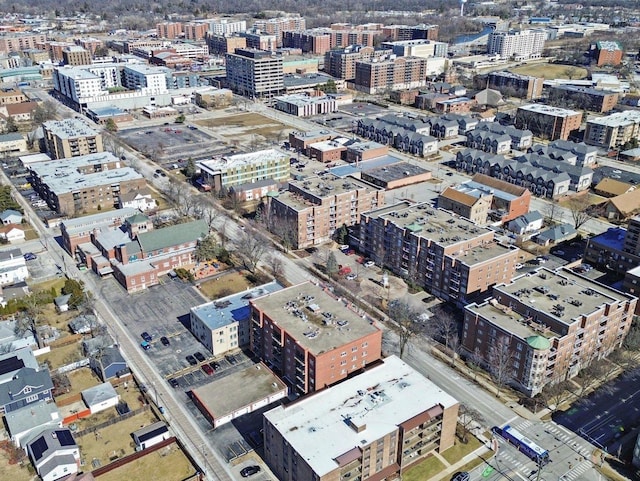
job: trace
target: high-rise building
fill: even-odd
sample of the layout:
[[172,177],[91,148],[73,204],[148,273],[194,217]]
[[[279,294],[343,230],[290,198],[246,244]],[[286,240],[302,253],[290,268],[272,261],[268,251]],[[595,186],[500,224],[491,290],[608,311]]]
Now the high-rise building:
[[183,24],[182,29],[186,40],[200,40],[204,39],[206,35],[209,30],[209,25],[205,23],[193,22]]
[[256,20],[254,23],[253,28],[265,33],[275,35],[278,48],[282,46],[283,32],[290,31],[300,31],[306,29],[306,22],[305,17],[293,16],[291,17],[285,17],[260,20]]
[[301,49],[303,53],[310,53],[318,55],[325,55],[325,53],[331,49],[331,35],[329,29],[314,29],[316,30],[294,31],[288,31],[283,33],[283,47],[296,48]]
[[92,62],[92,56],[91,52],[77,45],[72,45],[74,46],[65,47],[62,52],[63,60],[64,65],[71,65],[75,66],[82,65],[90,65]]
[[238,35],[216,34],[206,36],[207,45],[210,53],[214,55],[223,55],[227,53],[234,53],[236,49],[247,49],[247,40],[245,37]]
[[341,299],[323,287],[307,282],[250,300],[251,316],[250,350],[289,385],[292,391],[299,395],[314,392],[341,381],[381,358],[382,332],[372,319],[362,315]]
[[420,57],[398,57],[392,56],[388,59],[356,61],[355,89],[371,94],[384,92],[389,90],[408,89],[412,89],[422,87],[426,85],[427,70],[427,59]]
[[226,66],[226,80],[228,85],[235,93],[252,98],[271,98],[284,93],[284,84],[283,61],[281,56],[272,55],[270,52],[247,48],[237,50],[233,53],[225,54]]
[[423,39],[416,40],[392,41],[382,43],[382,48],[391,49],[395,55],[399,56],[432,57],[447,57],[448,51],[448,44],[444,42],[440,42]]
[[[363,373],[334,386],[285,406],[280,406],[264,414],[264,446],[265,460],[277,478],[283,481],[306,480],[325,481],[371,479],[396,479],[400,472],[435,453],[442,453],[454,444],[459,402],[394,355],[369,368]],[[350,351],[345,357],[351,357]]]
[[156,25],[156,34],[158,38],[171,39],[179,38],[182,34],[182,23],[178,22],[163,22]]
[[18,52],[30,49],[42,48],[42,46],[47,40],[46,34],[27,34],[16,33],[14,34],[6,34],[0,36],[0,53],[8,54],[12,52]]
[[497,54],[503,58],[521,60],[540,57],[544,48],[546,33],[542,30],[523,30],[519,31],[511,30],[507,32],[499,31],[492,32],[489,36],[487,50],[488,54]]
[[616,41],[599,41],[591,46],[591,55],[596,61],[598,67],[605,65],[615,66],[620,65],[623,55],[623,49],[621,44]]
[[390,54],[392,50],[375,50],[374,48],[360,45],[351,45],[345,48],[327,51],[325,57],[325,72],[334,77],[351,81],[355,79],[356,75],[356,62],[382,58]]
[[219,20],[210,22],[209,27],[209,31],[214,35],[229,35],[235,33],[244,31],[248,28],[245,20],[231,21],[228,19],[221,19]]

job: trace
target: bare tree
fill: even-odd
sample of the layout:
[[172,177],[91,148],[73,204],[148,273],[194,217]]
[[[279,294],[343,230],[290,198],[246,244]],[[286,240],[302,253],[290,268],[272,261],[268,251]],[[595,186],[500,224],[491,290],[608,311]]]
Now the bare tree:
[[477,374],[482,368],[485,362],[483,357],[479,348],[476,348],[467,358],[467,362],[469,366],[474,372],[474,380],[477,380]]
[[282,260],[279,255],[274,254],[266,255],[265,262],[269,267],[274,278],[278,278],[283,276],[284,272],[284,265]]
[[549,202],[544,210],[543,214],[545,217],[548,224],[552,225],[558,222],[562,222],[563,214],[561,208],[556,200],[553,200]]
[[433,335],[437,339],[443,342],[447,352],[455,344],[456,349],[452,354],[452,366],[455,362],[455,357],[460,348],[460,342],[458,332],[458,323],[450,313],[441,308],[439,308],[428,321]]
[[395,329],[399,339],[399,357],[402,358],[407,347],[412,338],[421,332],[422,328],[419,318],[421,313],[411,305],[410,301],[406,299],[397,299],[389,303],[388,310],[389,317],[394,321]]
[[501,391],[513,378],[513,353],[511,350],[509,339],[506,335],[503,335],[494,340],[489,350],[488,363],[491,375],[494,380],[497,389],[496,396],[500,395]]
[[585,199],[581,198],[574,198],[569,201],[568,205],[571,215],[573,221],[574,227],[577,230],[583,225],[590,220],[591,216],[588,211],[589,206]]
[[199,211],[199,217],[204,220],[207,224],[210,231],[212,231],[215,223],[220,216],[221,215],[220,211],[216,208],[210,200],[208,200],[201,207]]
[[541,395],[547,406],[555,412],[562,404],[570,400],[575,394],[570,390],[573,385],[570,381],[566,380],[559,380],[561,381],[548,383],[542,390]]
[[481,413],[475,409],[470,407],[466,403],[461,403],[459,410],[459,422],[463,430],[462,441],[464,444],[468,443],[468,434],[469,434],[471,425],[475,422],[479,424],[484,422],[484,419]]
[[236,242],[236,251],[246,269],[253,274],[256,271],[258,264],[269,249],[269,243],[257,230],[251,229],[246,229],[241,233]]

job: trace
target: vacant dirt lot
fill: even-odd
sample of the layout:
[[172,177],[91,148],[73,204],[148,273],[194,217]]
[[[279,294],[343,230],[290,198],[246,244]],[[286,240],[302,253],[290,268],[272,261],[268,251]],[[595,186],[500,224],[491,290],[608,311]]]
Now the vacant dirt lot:
[[280,141],[284,140],[292,129],[276,121],[260,115],[256,113],[242,113],[234,115],[228,115],[218,118],[200,119],[194,122],[197,124],[214,130],[216,134],[220,135],[233,143],[237,142],[242,143],[258,144],[271,141]]
[[529,75],[543,77],[546,79],[562,78],[567,79],[571,77],[573,79],[582,79],[587,77],[588,73],[586,69],[579,67],[575,67],[559,64],[532,64],[530,65],[525,65],[509,70],[513,72],[524,75]]

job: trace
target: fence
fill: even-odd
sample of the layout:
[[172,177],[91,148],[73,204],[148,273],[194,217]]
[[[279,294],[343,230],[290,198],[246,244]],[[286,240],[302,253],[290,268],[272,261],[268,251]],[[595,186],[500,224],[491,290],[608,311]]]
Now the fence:
[[175,443],[177,438],[171,437],[155,445],[141,451],[136,452],[124,457],[118,459],[105,466],[97,468],[91,472],[94,477],[97,477],[136,460],[153,452]]
[[87,358],[83,358],[83,359],[60,367],[54,372],[58,374],[63,374],[80,368],[88,366],[90,364],[90,360]]
[[72,334],[74,335],[69,335],[52,341],[47,344],[53,348],[62,347],[72,344],[76,343],[84,338],[81,334]]
[[111,425],[125,420],[136,415],[144,412],[150,409],[150,405],[145,405],[140,408],[110,419],[109,420],[78,432],[74,433],[76,437],[81,437],[87,434],[93,433],[103,428]]

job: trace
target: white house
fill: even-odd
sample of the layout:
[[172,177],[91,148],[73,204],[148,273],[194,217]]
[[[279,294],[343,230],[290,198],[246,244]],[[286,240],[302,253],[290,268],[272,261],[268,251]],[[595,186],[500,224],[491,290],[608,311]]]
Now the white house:
[[152,197],[151,191],[147,188],[142,188],[137,191],[129,192],[121,195],[120,200],[120,208],[125,208],[129,207],[138,209],[143,212],[149,210],[155,209],[157,206],[157,202]]
[[20,242],[25,240],[25,233],[22,227],[18,225],[14,224],[4,224],[0,229],[0,237],[10,243]]
[[9,285],[24,281],[29,277],[29,275],[24,257],[19,249],[8,249],[10,250],[0,251],[0,285]]
[[27,445],[27,451],[36,471],[43,481],[53,481],[78,472],[78,468],[80,460],[80,451],[69,429],[46,429],[29,441]]
[[102,384],[92,387],[81,392],[83,400],[92,414],[114,407],[119,403],[119,396],[114,387],[108,382]]
[[4,225],[12,224],[20,224],[23,219],[23,214],[18,211],[12,209],[8,209],[0,213],[0,219]]
[[509,222],[507,226],[508,230],[518,235],[523,235],[539,231],[543,227],[544,217],[537,211],[533,211],[516,218]]
[[150,425],[140,429],[132,433],[133,438],[136,445],[136,450],[143,450],[155,445],[171,437],[168,428],[164,422],[159,421]]

